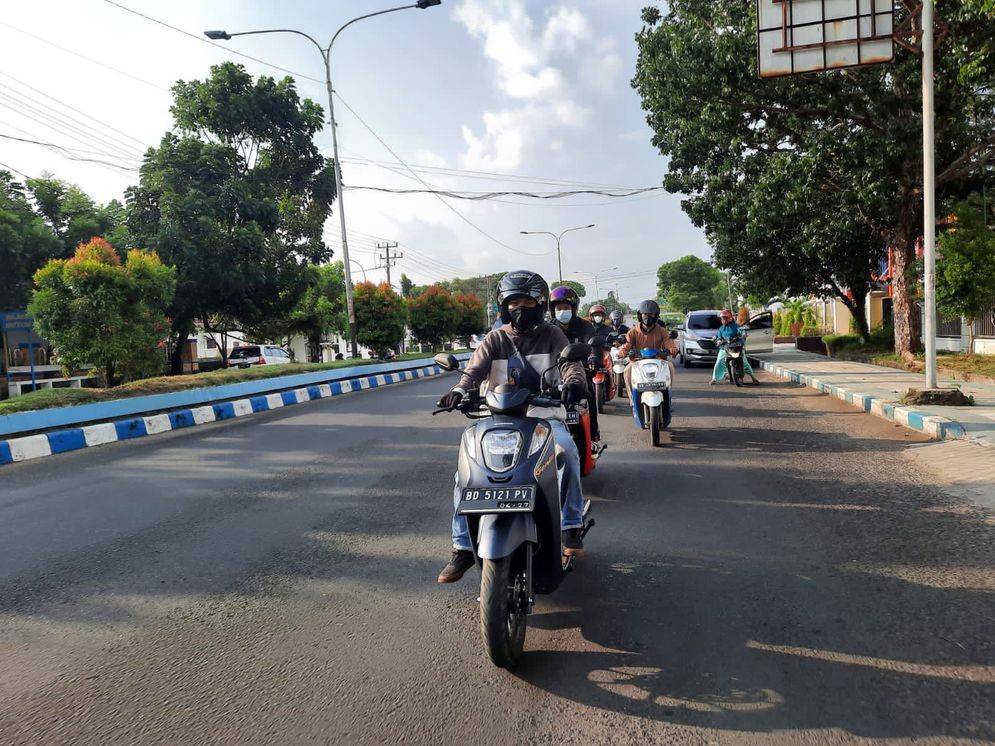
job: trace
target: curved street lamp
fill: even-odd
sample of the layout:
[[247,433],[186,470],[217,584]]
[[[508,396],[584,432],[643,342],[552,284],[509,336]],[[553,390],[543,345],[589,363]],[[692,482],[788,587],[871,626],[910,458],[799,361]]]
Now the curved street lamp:
[[410,9],[424,9],[442,4],[440,0],[419,0],[413,4],[391,8],[359,16],[345,23],[336,31],[327,47],[323,47],[310,34],[294,29],[270,29],[229,33],[223,30],[210,30],[203,33],[211,40],[229,40],[237,36],[277,33],[289,33],[301,36],[309,40],[320,52],[325,66],[325,73],[329,110],[329,117],[333,143],[333,163],[341,231],[342,253],[344,264],[349,333],[353,358],[358,356],[356,321],[353,294],[352,280],[346,230],[341,171],[338,150],[333,97],[334,90],[331,77],[330,54],[335,41],[344,29],[361,20],[393,12]]
[[556,241],[556,248],[558,261],[559,281],[562,285],[563,281],[562,265],[560,253],[560,243],[563,236],[567,233],[574,231],[586,229],[595,227],[595,223],[584,226],[580,226],[567,229],[558,234],[553,233],[549,231],[520,231],[521,234],[528,235],[542,234],[552,236]]

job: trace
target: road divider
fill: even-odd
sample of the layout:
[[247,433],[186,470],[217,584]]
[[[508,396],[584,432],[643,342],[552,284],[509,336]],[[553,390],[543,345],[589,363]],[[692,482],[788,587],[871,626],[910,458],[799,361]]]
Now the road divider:
[[[0,435],[26,433],[0,441],[0,466],[67,452],[237,418],[349,393],[376,389],[397,383],[431,377],[444,372],[429,359],[399,363],[330,370],[265,379],[237,384],[34,412],[27,412],[0,417]],[[465,353],[456,356],[464,361],[470,356]]]

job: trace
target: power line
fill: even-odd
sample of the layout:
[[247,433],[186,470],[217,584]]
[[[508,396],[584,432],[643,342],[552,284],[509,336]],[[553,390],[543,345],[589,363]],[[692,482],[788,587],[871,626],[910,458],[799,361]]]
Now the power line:
[[[586,182],[548,177],[537,177],[515,174],[504,174],[484,171],[420,165],[412,165],[412,170],[439,175],[495,181],[519,181],[536,184],[543,184],[555,186],[572,186],[584,188],[599,188],[621,190],[632,188],[623,185]],[[391,169],[397,164],[356,155],[349,158],[342,158],[344,163],[349,162],[374,165]]]
[[13,172],[18,174],[26,179],[31,178],[25,173],[5,163],[0,162],[0,166],[1,166]]
[[464,191],[453,191],[433,189],[405,189],[363,185],[344,187],[350,190],[363,190],[397,194],[432,194],[457,199],[476,201],[491,199],[504,196],[517,196],[525,198],[548,200],[584,195],[594,195],[615,198],[625,198],[645,193],[663,190],[663,186],[645,187],[632,189],[622,192],[610,192],[606,190],[593,190],[589,189],[554,192],[533,192],[511,191],[480,192]]
[[6,23],[0,20],[0,25],[7,27],[14,31],[34,39],[43,43],[90,62],[123,75],[136,81],[157,89],[168,92],[170,90],[152,82],[144,79],[68,48],[55,43]]
[[[335,93],[342,103],[353,115],[383,146],[400,163],[420,182],[427,188],[432,189],[433,185],[427,183],[410,168],[407,164],[355,111],[342,97]],[[520,250],[509,245],[490,235],[451,205],[440,195],[435,194],[436,198],[458,217],[490,240],[507,249],[526,256],[542,256],[549,252],[537,254]]]
[[61,106],[85,117],[92,122],[96,122],[107,129],[117,133],[133,141],[143,147],[147,146],[145,142],[125,132],[94,117],[90,114],[81,110],[77,109],[13,76],[0,70],[1,75],[13,81],[19,85],[55,102]]
[[72,150],[55,144],[13,136],[4,133],[0,133],[0,138],[31,144],[42,146],[53,150],[69,160],[95,163],[127,171],[137,172],[139,169],[119,165],[104,160],[72,155]]
[[109,4],[122,10],[179,33],[199,41],[221,49],[227,54],[232,54],[258,63],[268,67],[288,73],[296,77],[306,79],[324,85],[325,81],[274,64],[214,42],[204,37],[185,30],[145,14],[112,0],[103,0]]
[[115,150],[117,156],[131,157],[137,152],[132,145],[125,143],[115,136],[106,135],[83,123],[76,122],[49,105],[0,82],[0,95],[9,102],[13,102],[18,106],[48,118],[61,125],[68,127],[73,132],[83,129],[82,135],[100,148]]

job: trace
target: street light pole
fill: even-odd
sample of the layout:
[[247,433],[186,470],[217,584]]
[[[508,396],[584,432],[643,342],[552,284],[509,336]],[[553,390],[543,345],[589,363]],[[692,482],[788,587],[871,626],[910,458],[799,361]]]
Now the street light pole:
[[441,0],[418,0],[416,3],[387,9],[359,16],[345,23],[336,31],[327,47],[323,47],[310,34],[294,29],[272,29],[231,33],[221,30],[204,31],[206,37],[213,40],[229,40],[237,36],[277,33],[292,33],[306,38],[318,49],[324,61],[330,125],[333,144],[333,163],[341,236],[350,342],[353,359],[358,356],[357,332],[352,277],[346,228],[341,168],[338,150],[336,121],[334,111],[334,92],[331,75],[330,55],[335,41],[344,29],[361,20],[393,12],[409,9],[424,9],[441,4]]
[[552,236],[556,241],[556,246],[558,265],[559,277],[559,281],[562,286],[563,280],[562,265],[560,249],[561,238],[568,232],[586,229],[595,227],[595,223],[584,226],[580,226],[567,229],[558,234],[553,233],[549,231],[519,231],[524,235],[531,235],[540,234]]

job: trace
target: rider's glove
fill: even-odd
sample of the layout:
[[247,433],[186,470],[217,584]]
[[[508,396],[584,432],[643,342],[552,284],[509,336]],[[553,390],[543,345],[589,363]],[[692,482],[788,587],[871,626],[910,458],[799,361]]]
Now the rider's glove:
[[564,384],[561,395],[561,401],[565,407],[569,407],[583,400],[587,397],[587,388],[585,384],[573,382]]
[[443,409],[453,409],[457,407],[464,397],[464,395],[462,391],[454,389],[447,393],[438,401],[437,406]]

